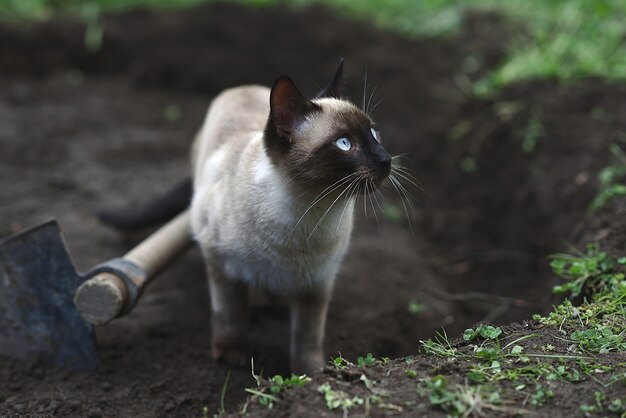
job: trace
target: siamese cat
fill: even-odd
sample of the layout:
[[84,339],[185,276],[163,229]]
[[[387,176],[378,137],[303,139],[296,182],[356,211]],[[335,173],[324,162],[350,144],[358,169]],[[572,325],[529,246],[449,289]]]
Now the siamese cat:
[[[339,85],[343,71],[343,60],[328,86],[314,99],[305,98],[287,76],[278,77],[271,88],[259,86],[246,86],[228,89],[215,98],[209,108],[203,125],[193,143],[191,157],[193,192],[190,209],[192,231],[205,259],[208,275],[212,313],[212,354],[215,359],[241,365],[250,360],[247,335],[249,319],[248,288],[262,289],[290,301],[290,364],[293,373],[309,373],[324,366],[323,342],[327,311],[335,279],[349,244],[353,222],[354,205],[358,194],[378,188],[391,172],[391,158],[381,143],[381,136],[374,121],[361,109],[339,95]],[[113,219],[104,220],[115,225]]]

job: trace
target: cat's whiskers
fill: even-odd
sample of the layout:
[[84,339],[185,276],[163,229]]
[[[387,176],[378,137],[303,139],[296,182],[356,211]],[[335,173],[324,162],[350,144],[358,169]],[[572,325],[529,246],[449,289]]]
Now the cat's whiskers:
[[398,180],[396,180],[395,176],[391,175],[390,174],[389,179],[391,183],[398,193],[399,196],[403,207],[412,233],[414,234],[414,233],[411,222],[411,218],[409,214],[409,211],[405,202],[405,198],[402,191],[401,190],[398,185],[399,185]]
[[412,222],[412,215],[414,212],[413,202],[418,200],[409,189],[407,186],[414,187],[423,192],[424,188],[423,187],[413,174],[411,170],[397,163],[401,159],[408,159],[405,153],[392,157],[392,161],[391,170],[388,178],[390,183],[398,194],[408,221],[410,229],[414,233]]
[[359,194],[363,195],[363,199],[364,213],[366,220],[369,221],[369,218],[367,213],[367,209],[365,195],[365,182],[364,182],[360,184],[359,185],[357,192]]
[[346,176],[332,185],[328,187],[318,194],[316,198],[312,202],[305,212],[304,215],[314,206],[316,205],[325,198],[332,193],[338,189],[343,185],[349,182],[352,177],[356,176],[357,173],[353,173]]
[[405,153],[401,154],[398,154],[390,158],[393,160],[398,159],[404,159],[408,160],[408,157],[409,153]]
[[338,233],[345,212],[348,207],[351,203],[352,198],[358,193],[358,182],[357,185],[350,191],[348,196],[345,202],[344,207],[337,223],[336,233]]
[[365,113],[369,116],[370,116],[370,106],[373,98],[378,86],[376,84],[373,89],[370,95],[365,109]]
[[[318,227],[324,220],[328,214],[340,198],[353,187],[354,184],[358,185],[363,178],[365,174],[361,174],[360,176],[353,180],[335,199],[320,218],[312,230],[307,239],[307,242],[314,233]],[[359,174],[361,173],[352,173],[355,174]]]
[[398,184],[400,188],[403,192],[411,209],[413,209],[413,205],[412,202],[417,200],[417,198],[410,192],[408,190],[405,185],[403,185],[399,180]]
[[[332,184],[320,192],[313,200],[298,220],[294,225],[290,232],[293,232],[299,224],[305,217],[310,210],[322,200],[329,195],[339,188],[343,185],[349,182],[352,177],[356,175],[356,172],[346,176]],[[304,195],[308,193],[308,191],[304,191],[299,197],[298,195],[298,200]]]
[[377,197],[377,193],[378,194],[382,197],[380,198],[385,198],[379,189],[381,188],[373,188],[375,187],[372,188],[374,200],[376,203],[376,204],[381,211],[381,213],[384,213],[384,210],[381,205]]
[[392,159],[391,172],[402,178],[414,186],[418,189],[423,192],[424,188],[417,178],[413,174],[411,170],[401,165],[397,161],[393,161],[401,158],[409,160],[406,157],[407,154],[401,154],[391,158]]
[[[312,208],[327,196],[333,192],[338,189],[343,185],[349,182],[351,178],[357,175],[359,173],[351,173],[327,187],[314,198],[311,204],[307,208],[295,224],[289,233],[292,233]],[[305,191],[300,197],[308,192]]]
[[380,226],[377,214],[376,213],[376,209],[374,205],[374,203],[372,199],[372,196],[375,192],[375,187],[372,181],[368,179],[366,181],[366,195],[369,199],[374,215],[377,225],[377,226],[380,231]]
[[294,180],[302,174],[300,171],[299,173],[297,173],[285,182],[284,185],[289,185]]
[[391,173],[402,191],[407,198],[410,197],[409,204],[412,201],[417,201],[418,199],[410,192],[408,188],[403,182],[405,182],[423,192],[423,186],[406,170],[400,167],[392,167]]
[[367,77],[368,73],[367,64],[365,66],[365,70],[364,85],[363,92],[362,105],[361,109],[364,113],[368,113],[365,110],[366,99],[367,91]]
[[367,113],[370,118],[376,108],[385,100],[386,100],[387,97],[383,97],[377,101],[372,107],[370,110],[369,108]]
[[412,179],[408,173],[405,173],[399,170],[397,170],[393,173],[395,174],[397,178],[401,179],[409,183],[421,191],[423,191],[423,187],[421,184],[417,183],[417,179]]
[[412,220],[415,210],[413,203],[418,200],[407,188],[403,183],[402,178],[397,176],[397,172],[393,174],[393,183],[395,187],[398,192],[404,208],[407,215],[407,220],[412,233],[414,233]]

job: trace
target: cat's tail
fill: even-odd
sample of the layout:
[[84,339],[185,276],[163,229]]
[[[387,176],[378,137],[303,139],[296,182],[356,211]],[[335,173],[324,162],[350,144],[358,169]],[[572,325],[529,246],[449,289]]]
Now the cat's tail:
[[119,230],[131,232],[158,225],[167,221],[175,217],[176,215],[189,207],[191,200],[193,191],[193,187],[191,178],[187,178],[178,184],[163,195],[144,205],[136,208],[110,209],[99,210],[96,214],[99,220],[104,224]]

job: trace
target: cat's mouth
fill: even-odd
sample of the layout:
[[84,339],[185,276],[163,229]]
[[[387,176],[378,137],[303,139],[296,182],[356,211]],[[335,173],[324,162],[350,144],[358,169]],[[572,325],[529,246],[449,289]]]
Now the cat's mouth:
[[359,194],[365,194],[369,192],[378,190],[389,177],[391,173],[391,167],[390,165],[386,167],[382,167],[374,169],[369,169],[364,172],[360,181]]
[[370,180],[377,188],[388,178],[391,173],[392,169],[392,158],[384,149],[375,155],[374,162],[371,168],[369,169],[370,173]]
[[388,178],[391,173],[392,169],[391,158],[387,153],[386,158],[382,158],[378,159],[372,167],[368,168],[368,175],[370,182],[371,182],[378,187]]

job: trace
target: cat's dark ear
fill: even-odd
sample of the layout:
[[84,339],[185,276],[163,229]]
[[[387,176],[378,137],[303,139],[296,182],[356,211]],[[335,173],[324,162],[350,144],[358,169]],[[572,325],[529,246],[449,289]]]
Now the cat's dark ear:
[[343,57],[339,63],[338,67],[333,77],[326,87],[315,97],[320,98],[329,97],[332,98],[340,98],[340,85],[342,81],[343,75],[344,62]]
[[270,94],[270,103],[271,115],[277,134],[281,137],[291,140],[291,135],[304,120],[308,114],[318,109],[318,106],[300,94],[294,83],[287,76],[281,76],[275,81]]

